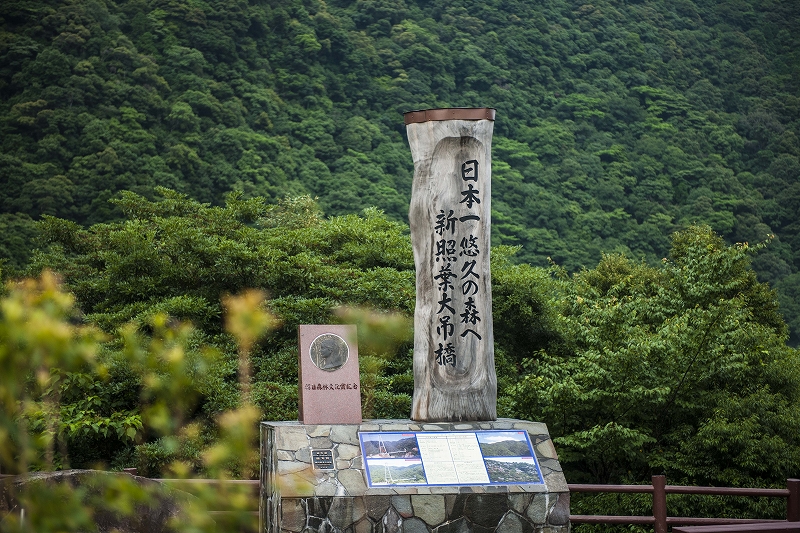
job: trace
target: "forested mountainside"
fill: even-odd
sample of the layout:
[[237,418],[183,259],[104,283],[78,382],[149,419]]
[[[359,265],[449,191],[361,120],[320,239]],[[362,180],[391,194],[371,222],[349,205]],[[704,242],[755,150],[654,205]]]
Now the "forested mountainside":
[[619,252],[654,264],[668,253],[670,233],[695,222],[709,224],[729,242],[773,240],[753,261],[759,276],[776,288],[795,343],[800,336],[800,3],[793,0],[530,1],[296,0],[131,0],[5,0],[0,7],[0,255],[8,260],[4,273],[25,267],[34,242],[36,220],[45,213],[87,225],[121,219],[122,213],[109,201],[125,189],[152,198],[155,186],[166,186],[205,203],[221,204],[229,191],[273,199],[306,193],[316,196],[325,215],[340,215],[376,205],[394,219],[405,221],[413,169],[402,120],[403,111],[442,106],[496,106],[494,151],[494,244],[521,245],[517,260],[540,266],[551,260],[571,271],[596,265],[603,252]]

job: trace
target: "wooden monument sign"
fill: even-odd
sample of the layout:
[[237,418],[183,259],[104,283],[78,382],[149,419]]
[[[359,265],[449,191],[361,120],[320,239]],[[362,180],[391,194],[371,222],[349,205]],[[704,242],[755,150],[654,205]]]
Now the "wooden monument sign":
[[538,422],[496,418],[497,381],[494,364],[490,273],[491,151],[494,112],[493,108],[421,110],[404,114],[415,170],[409,217],[415,261],[417,297],[415,315],[413,420],[361,420],[355,326],[300,326],[300,420],[261,423],[260,533],[350,531],[365,533],[458,530],[569,532],[569,490],[546,426]]
[[415,169],[409,217],[416,270],[416,294],[414,353],[414,393],[411,418],[418,421],[487,421],[496,419],[496,375],[494,366],[490,261],[491,186],[491,146],[495,110],[490,108],[452,108],[408,112],[404,116]]

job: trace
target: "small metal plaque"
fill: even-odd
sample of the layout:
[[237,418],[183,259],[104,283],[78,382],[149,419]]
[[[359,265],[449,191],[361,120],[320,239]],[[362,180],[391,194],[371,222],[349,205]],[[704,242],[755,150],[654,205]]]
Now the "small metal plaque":
[[333,456],[333,451],[329,449],[325,450],[312,450],[312,459],[313,467],[317,469],[324,470],[330,470],[334,469]]

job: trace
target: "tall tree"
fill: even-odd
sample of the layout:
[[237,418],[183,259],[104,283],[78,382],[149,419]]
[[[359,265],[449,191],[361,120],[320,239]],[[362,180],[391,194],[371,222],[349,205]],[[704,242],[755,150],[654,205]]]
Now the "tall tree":
[[[666,474],[673,482],[686,484],[756,486],[782,482],[800,469],[800,422],[795,416],[800,402],[800,353],[785,345],[787,328],[778,310],[775,293],[757,279],[750,265],[752,254],[765,245],[728,246],[707,226],[694,226],[673,235],[671,255],[657,268],[617,255],[605,255],[597,267],[561,280],[561,326],[566,344],[545,348],[525,362],[526,376],[507,390],[518,416],[547,419],[570,479],[606,483],[638,481],[652,474]],[[765,453],[775,460],[763,461]]]

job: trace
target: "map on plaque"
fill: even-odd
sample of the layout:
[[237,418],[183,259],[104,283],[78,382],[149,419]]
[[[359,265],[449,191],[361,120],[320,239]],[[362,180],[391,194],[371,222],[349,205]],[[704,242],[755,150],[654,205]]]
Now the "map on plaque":
[[367,474],[369,487],[417,485],[496,485],[543,484],[543,478],[528,435],[527,431],[489,431],[427,432],[360,432],[359,436]]

